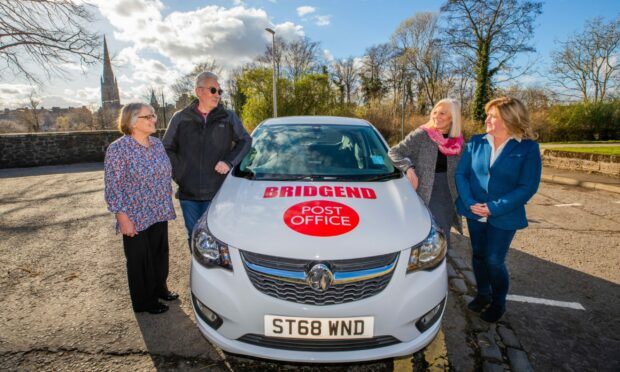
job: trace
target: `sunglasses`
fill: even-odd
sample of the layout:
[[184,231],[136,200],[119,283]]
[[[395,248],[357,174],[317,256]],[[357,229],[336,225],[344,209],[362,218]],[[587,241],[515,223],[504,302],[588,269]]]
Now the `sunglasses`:
[[216,94],[217,92],[220,97],[223,93],[223,91],[222,89],[218,89],[214,87],[207,88],[205,87],[199,87],[201,88],[208,89],[208,91],[212,94]]

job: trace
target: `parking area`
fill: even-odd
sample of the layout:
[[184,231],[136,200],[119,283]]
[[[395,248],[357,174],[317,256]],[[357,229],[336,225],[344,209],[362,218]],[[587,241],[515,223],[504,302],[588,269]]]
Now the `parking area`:
[[[450,255],[450,294],[441,332],[428,349],[420,355],[348,366],[337,365],[327,366],[286,364],[228,355],[213,347],[203,338],[196,327],[188,290],[189,254],[181,217],[170,224],[170,288],[182,294],[180,300],[171,303],[170,311],[162,315],[134,314],[130,308],[125,275],[125,262],[119,237],[113,231],[114,219],[105,209],[102,164],[81,165],[0,171],[0,289],[1,293],[0,320],[4,326],[0,336],[0,370],[257,370],[339,370],[378,371],[445,370],[470,371],[485,368],[516,370],[546,368],[615,370],[619,359],[612,351],[620,343],[616,334],[620,329],[615,318],[620,300],[617,272],[618,246],[618,199],[608,200],[609,196],[595,196],[593,204],[586,199],[592,192],[545,185],[530,207],[532,225],[528,232],[518,235],[509,258],[513,283],[511,294],[583,304],[585,311],[512,301],[505,320],[498,325],[488,326],[463,308],[472,291],[471,271],[468,265],[468,241],[466,237],[453,234],[454,248]],[[586,252],[593,252],[604,260],[597,264]],[[588,324],[594,324],[594,332],[588,332]],[[562,205],[580,203],[583,207]],[[588,231],[598,233],[595,240]]]

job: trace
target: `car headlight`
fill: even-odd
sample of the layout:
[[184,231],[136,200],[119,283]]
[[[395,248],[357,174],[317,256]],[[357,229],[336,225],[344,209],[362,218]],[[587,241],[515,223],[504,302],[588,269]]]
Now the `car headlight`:
[[232,271],[233,269],[228,246],[224,243],[218,240],[211,234],[206,225],[206,221],[199,221],[196,228],[193,233],[192,240],[192,247],[193,255],[200,264],[206,267],[221,267]]
[[422,242],[411,248],[407,271],[409,273],[419,270],[431,270],[438,266],[442,261],[444,259],[447,252],[447,243],[444,234],[438,226],[432,220],[431,229],[427,237]]

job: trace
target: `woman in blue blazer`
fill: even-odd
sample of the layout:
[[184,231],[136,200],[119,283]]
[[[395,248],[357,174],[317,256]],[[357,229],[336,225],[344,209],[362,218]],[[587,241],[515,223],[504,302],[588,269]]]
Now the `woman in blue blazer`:
[[456,183],[459,196],[456,202],[457,212],[466,217],[473,253],[472,263],[477,285],[477,295],[468,305],[469,309],[481,313],[479,317],[488,322],[495,322],[501,318],[505,311],[509,282],[509,277],[505,262],[508,249],[517,229],[522,229],[528,226],[525,211],[525,204],[537,191],[541,177],[541,157],[538,143],[533,140],[535,136],[531,128],[526,107],[522,102],[514,98],[504,97],[490,101],[486,106],[486,134],[476,135],[468,142],[456,170]]

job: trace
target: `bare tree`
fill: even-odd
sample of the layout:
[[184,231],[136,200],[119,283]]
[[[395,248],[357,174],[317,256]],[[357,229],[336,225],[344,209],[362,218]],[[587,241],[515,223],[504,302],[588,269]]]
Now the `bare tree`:
[[547,110],[551,107],[555,100],[554,93],[548,89],[538,86],[522,87],[519,85],[513,85],[500,91],[501,94],[516,97],[523,101],[531,113]]
[[418,83],[422,89],[423,95],[422,99],[432,107],[439,100],[447,95],[452,83],[448,61],[449,57],[438,40],[438,15],[431,13],[418,13],[402,22],[391,37],[391,42],[401,57],[407,65],[407,68],[412,70]]
[[604,100],[608,96],[608,92],[618,87],[620,80],[620,61],[618,57],[620,50],[620,17],[606,24],[601,17],[586,22],[584,32],[573,35],[566,41],[560,43],[561,47],[551,53],[553,64],[550,70],[554,77],[553,82],[570,91],[577,91],[585,102],[597,103]]
[[289,43],[287,49],[284,54],[284,59],[289,77],[294,81],[296,81],[304,75],[319,71],[319,42],[314,42],[307,38],[302,39]]
[[351,104],[351,97],[357,82],[357,75],[353,58],[351,57],[347,59],[338,59],[333,62],[332,67],[332,80],[338,88],[340,92],[340,97],[341,103]]
[[382,99],[385,89],[383,76],[385,63],[392,58],[392,52],[389,44],[381,44],[367,48],[364,57],[363,57],[361,70],[359,75],[361,80],[361,87],[362,93],[366,102],[373,100]]
[[28,132],[39,132],[41,128],[41,118],[40,111],[39,107],[40,101],[35,90],[32,90],[30,93],[25,105],[24,109],[19,111],[17,117],[17,121],[26,127]]
[[[280,77],[280,73],[283,62],[283,54],[288,50],[288,44],[282,39],[275,35],[275,53],[276,75],[276,79]],[[268,66],[272,66],[273,60],[273,48],[270,42],[266,47],[265,53],[262,55],[256,58],[257,62],[264,64]]]
[[95,63],[99,57],[97,50],[101,46],[97,35],[89,30],[88,25],[92,23],[93,19],[87,5],[81,1],[67,0],[1,0],[0,6],[0,78],[8,76],[22,76],[33,82],[40,82],[36,73],[32,71],[31,63],[42,69],[48,78],[53,74],[64,75],[63,64],[73,62],[76,58],[84,65]]
[[[219,75],[222,71],[222,69],[214,59],[209,58],[202,62],[196,64],[190,73],[186,74],[179,78],[172,84],[171,89],[174,93],[177,100],[184,94],[190,96],[194,94],[194,80],[196,76],[200,73],[204,71],[209,71]],[[148,99],[150,99],[150,91],[148,94]]]
[[387,61],[384,74],[386,87],[391,93],[394,104],[397,104],[400,100],[404,85],[404,83],[407,73],[407,68],[405,59],[398,55],[392,57]]
[[227,82],[227,89],[230,100],[231,108],[241,117],[243,107],[247,101],[247,97],[245,95],[241,90],[239,86],[239,80],[246,70],[242,67],[233,70]]
[[470,115],[470,104],[472,101],[474,94],[475,84],[475,75],[467,61],[458,55],[457,57],[450,60],[450,68],[452,76],[452,88],[450,94],[452,97],[456,97],[460,103],[463,115],[469,117]]
[[[275,37],[275,45],[276,78],[285,77],[295,81],[307,74],[321,72],[320,43],[312,41],[308,38],[304,38],[288,43],[280,38]],[[271,43],[266,46],[265,53],[257,57],[255,61],[271,68],[273,55],[273,49]]]
[[516,68],[512,63],[515,56],[520,53],[535,51],[529,42],[533,34],[533,24],[536,17],[541,13],[542,3],[537,1],[521,0],[449,0],[440,8],[446,17],[445,39],[446,45],[465,59],[474,70],[476,77],[476,86],[473,103],[473,117],[480,122],[485,118],[484,106],[490,98],[494,78],[501,72],[508,75]]

